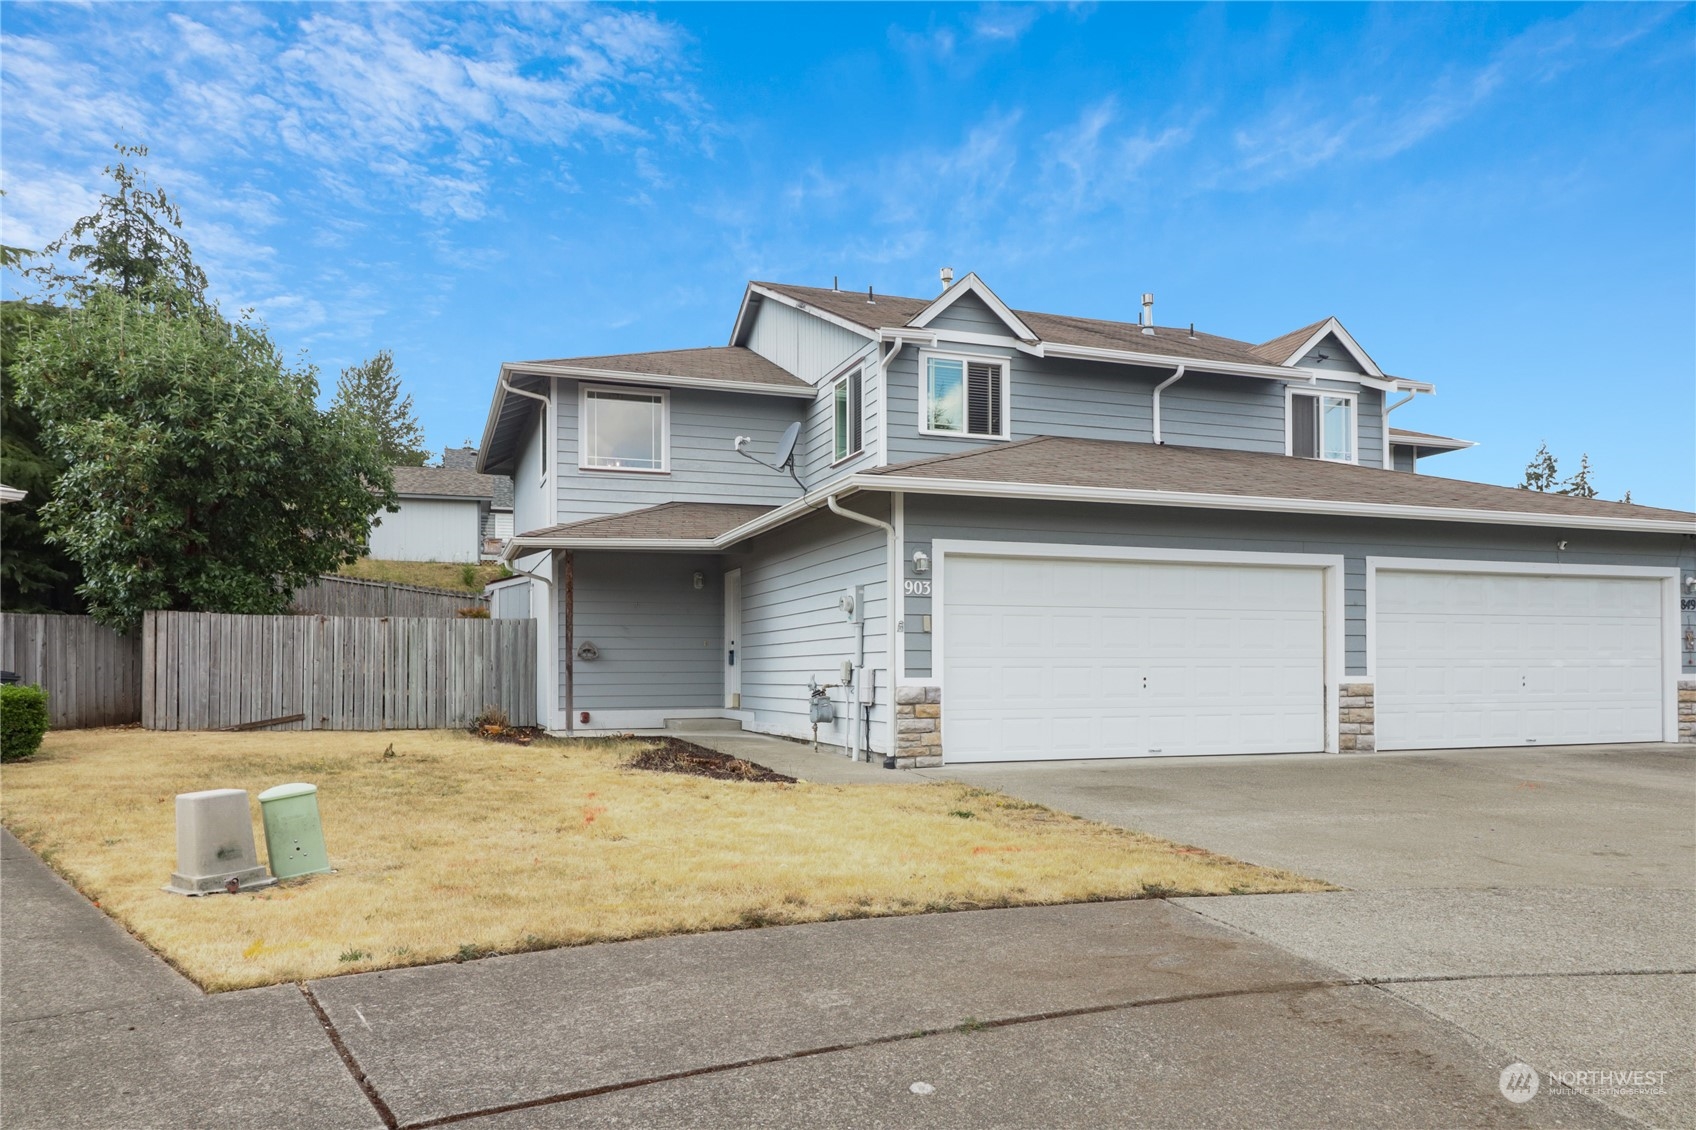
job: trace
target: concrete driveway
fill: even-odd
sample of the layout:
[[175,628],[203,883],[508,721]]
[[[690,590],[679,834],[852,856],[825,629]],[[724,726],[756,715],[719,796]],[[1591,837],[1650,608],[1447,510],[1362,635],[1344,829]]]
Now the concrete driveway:
[[1542,1071],[1665,1071],[1663,1094],[1607,1094],[1602,1101],[1651,1125],[1696,1126],[1696,1080],[1691,1071],[1696,1039],[1696,748],[1656,745],[1453,751],[1403,754],[1188,758],[951,767],[924,775],[990,787],[1062,810],[1331,881],[1346,889],[1337,893],[1173,900],[1193,913],[1379,987]]

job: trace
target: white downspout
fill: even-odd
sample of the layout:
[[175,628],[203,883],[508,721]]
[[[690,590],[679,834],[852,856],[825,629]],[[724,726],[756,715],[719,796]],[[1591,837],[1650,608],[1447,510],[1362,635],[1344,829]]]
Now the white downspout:
[[1154,444],[1159,445],[1163,443],[1160,411],[1161,395],[1162,391],[1179,381],[1185,374],[1187,366],[1180,364],[1172,376],[1159,384],[1154,388],[1152,396],[1152,439]]
[[[545,633],[538,631],[538,643],[543,653],[538,672],[545,681],[547,692],[545,696],[538,694],[538,720],[544,729],[551,728],[558,709],[559,688],[558,677],[557,610],[553,607],[554,581],[532,571],[520,569],[522,573],[543,584],[546,589],[548,614],[545,620],[549,630]],[[508,375],[503,368],[498,385],[505,391],[540,402],[543,406],[544,442],[553,442],[550,413],[552,405],[551,395],[545,395],[518,388],[510,383]],[[504,563],[513,560],[514,541],[510,540],[500,558]],[[543,453],[549,467],[557,463],[558,453],[556,449],[551,455]],[[544,555],[551,572],[555,564],[554,553],[550,550]],[[558,519],[557,501],[549,508],[554,510],[556,523]],[[568,716],[567,726],[572,722]]]
[[[1382,468],[1387,469],[1393,469],[1389,419],[1391,412],[1413,400],[1418,393],[1410,390],[1407,395],[1393,404],[1386,405],[1383,410],[1381,423],[1383,452],[1382,457]],[[1415,459],[1415,471],[1417,468]]]
[[[826,504],[830,511],[843,518],[881,529],[886,533],[889,552],[886,564],[888,591],[886,595],[886,650],[890,657],[887,678],[890,684],[886,689],[889,713],[893,718],[894,674],[893,652],[894,626],[891,618],[895,604],[893,588],[898,583],[892,563],[901,551],[896,542],[896,531],[892,524],[865,514],[845,509],[839,505],[835,493],[826,496]],[[853,710],[850,734],[857,735],[857,727],[861,725],[859,718],[859,681],[857,678],[853,691]],[[864,619],[861,609],[859,630],[863,632]],[[888,756],[892,756],[894,748],[891,744]],[[857,756],[857,747],[850,755]]]

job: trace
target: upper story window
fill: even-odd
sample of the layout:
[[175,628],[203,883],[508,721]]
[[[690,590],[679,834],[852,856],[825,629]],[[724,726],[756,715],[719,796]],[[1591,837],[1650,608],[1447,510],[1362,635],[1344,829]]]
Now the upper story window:
[[1351,463],[1356,462],[1356,403],[1353,394],[1296,392],[1292,388],[1288,398],[1290,454],[1299,457]]
[[1008,366],[1005,361],[926,355],[920,432],[983,438],[1008,438],[1007,400]]
[[586,387],[581,392],[581,429],[579,466],[584,469],[661,473],[669,471],[668,434],[668,397],[666,393],[608,388]]
[[863,451],[863,441],[861,417],[862,397],[862,375],[859,369],[835,382],[833,390],[833,409],[834,461],[840,462]]

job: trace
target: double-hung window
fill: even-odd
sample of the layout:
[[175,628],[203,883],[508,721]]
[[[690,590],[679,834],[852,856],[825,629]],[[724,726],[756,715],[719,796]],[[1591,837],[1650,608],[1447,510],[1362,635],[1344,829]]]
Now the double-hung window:
[[862,403],[862,371],[857,369],[836,382],[833,389],[833,461],[840,462],[863,451],[863,441],[861,413]]
[[579,466],[585,469],[662,473],[668,470],[668,400],[665,392],[588,387],[583,389],[581,396],[581,444]]
[[1290,428],[1290,454],[1299,457],[1342,462],[1355,462],[1355,399],[1348,395],[1297,392],[1291,391],[1289,398]]
[[1006,406],[1008,366],[1005,361],[936,356],[926,356],[923,382],[924,402],[921,408],[921,432],[987,438],[1007,438],[1009,432]]

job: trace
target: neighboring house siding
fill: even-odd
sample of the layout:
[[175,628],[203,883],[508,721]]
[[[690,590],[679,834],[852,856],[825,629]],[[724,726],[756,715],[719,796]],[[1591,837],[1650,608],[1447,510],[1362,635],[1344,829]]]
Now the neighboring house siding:
[[541,588],[526,580],[517,580],[489,587],[491,619],[518,619],[533,618],[534,614],[531,603],[532,588]]
[[407,498],[400,500],[400,512],[394,513],[380,512],[376,517],[380,522],[370,532],[370,557],[382,560],[426,561],[476,563],[480,558],[480,504],[476,499],[449,500]]
[[[865,667],[875,672],[875,702],[872,714],[871,747],[886,753],[886,728],[892,695],[887,646],[886,535],[881,531],[825,515],[806,518],[756,541],[748,553],[726,556],[724,568],[742,568],[742,709],[755,713],[755,728],[796,737],[810,736],[808,682],[837,683],[840,663],[853,657],[855,628],[837,607],[843,590],[854,583],[864,586]],[[837,705],[837,723],[820,727],[820,739],[839,745],[846,735],[842,691],[829,692]],[[887,519],[886,506],[859,496],[852,505]]]
[[[720,559],[710,555],[578,552],[574,556],[574,645],[593,642],[600,653],[597,659],[575,661],[574,709],[578,711],[712,709],[723,707],[723,586]],[[559,691],[563,706],[565,661],[562,608],[559,641]],[[703,587],[697,591],[693,584],[693,573],[703,573]]]
[[732,444],[737,434],[753,437],[747,451],[769,463],[785,427],[807,416],[809,403],[797,399],[686,389],[669,389],[669,474],[583,470],[578,467],[580,388],[578,381],[559,380],[556,398],[558,460],[552,482],[557,496],[559,523],[624,512],[672,501],[698,501],[779,505],[801,493],[787,473],[764,467],[736,453]]
[[[1676,536],[1634,535],[1586,531],[1571,534],[1567,551],[1556,550],[1562,535],[1559,529],[1193,510],[938,498],[910,495],[906,498],[904,562],[919,548],[934,556],[932,543],[936,538],[1192,549],[1332,554],[1344,556],[1345,662],[1347,675],[1365,675],[1365,556],[1452,558],[1467,560],[1696,567],[1696,551]],[[930,636],[916,630],[905,633],[907,677],[931,677]],[[933,612],[932,600],[908,597],[902,610],[906,624],[916,628],[922,615]]]
[[802,379],[814,383],[848,357],[867,344],[867,337],[771,299],[764,299],[746,340],[748,348]]

